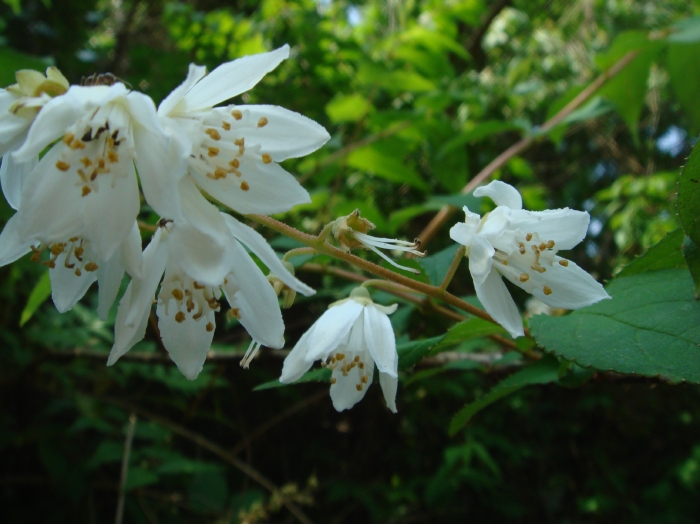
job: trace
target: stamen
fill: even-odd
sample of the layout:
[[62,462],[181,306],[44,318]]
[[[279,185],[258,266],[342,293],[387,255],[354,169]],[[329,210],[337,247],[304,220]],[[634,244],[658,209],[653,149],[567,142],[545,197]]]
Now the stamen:
[[175,315],[175,321],[179,323],[181,323],[185,321],[186,317],[185,313],[181,311],[177,311],[179,312]]
[[272,159],[270,155],[266,153],[265,153],[263,154],[262,155],[262,159],[263,163],[268,164],[272,162]]
[[518,243],[519,249],[519,251],[521,255],[523,255],[527,252],[526,251],[524,243],[520,242]]
[[85,264],[84,269],[89,272],[93,272],[97,270],[98,268],[98,264],[94,262],[87,262],[89,263]]
[[526,282],[528,281],[530,277],[529,274],[525,273],[522,273],[519,277],[520,282]]
[[210,128],[205,130],[205,134],[209,135],[211,139],[217,141],[221,139],[221,135],[220,134],[216,129]]
[[231,128],[231,126],[229,122],[223,121],[221,125],[224,130],[229,131]]
[[547,244],[543,242],[538,245],[540,251],[543,251],[547,249]]
[[546,245],[548,249],[549,248],[553,248],[555,246],[555,242],[553,240],[549,240]]
[[567,267],[569,265],[569,261],[564,259],[560,260],[559,259],[559,264],[564,267]]
[[366,384],[368,381],[368,377],[366,376],[362,376],[361,379],[360,378],[362,384]]
[[183,300],[184,296],[181,290],[179,289],[173,289],[171,292],[171,293],[176,300],[179,300],[177,301]]
[[234,109],[231,113],[231,114],[236,120],[240,120],[242,117],[242,112],[238,110]]
[[61,161],[57,161],[55,165],[55,167],[61,171],[67,171],[70,169],[70,165],[68,163]]
[[213,147],[208,147],[207,149],[208,153],[207,153],[209,157],[213,157],[218,155],[219,153],[219,148]]
[[245,150],[245,140],[246,139],[243,138],[239,139],[235,139],[233,144],[239,147],[239,155],[243,155]]
[[229,162],[229,165],[234,168],[236,168],[236,169],[240,167],[240,163],[238,159],[235,158]]
[[261,117],[258,122],[257,126],[260,128],[264,127],[268,122],[268,119],[265,117]]
[[357,384],[356,387],[357,391],[362,391],[363,387],[364,386],[360,383],[361,384]]
[[543,291],[545,295],[549,295],[552,294],[552,289],[547,286],[544,286],[543,289]]
[[242,181],[240,185],[241,190],[246,191],[248,191],[250,188],[249,184],[245,181]]
[[527,233],[526,236],[526,241],[528,241],[528,242],[532,239],[533,235],[532,233]]
[[261,344],[253,340],[250,345],[243,358],[240,364],[244,369],[248,369],[249,365],[252,360],[257,354],[261,345]]
[[83,186],[81,196],[84,197],[88,195],[88,194],[92,192],[91,188],[87,186]]
[[336,384],[337,380],[335,377],[332,377],[330,380],[331,385]]
[[214,326],[210,321],[206,326],[206,331],[209,332],[213,331],[214,330]]
[[344,360],[345,356],[345,354],[341,353],[336,353],[336,357],[338,361]]

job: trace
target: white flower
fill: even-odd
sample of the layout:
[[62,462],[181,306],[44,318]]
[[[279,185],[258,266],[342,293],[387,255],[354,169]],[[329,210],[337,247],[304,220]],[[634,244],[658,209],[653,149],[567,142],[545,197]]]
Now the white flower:
[[374,304],[365,288],[354,289],[349,298],[335,303],[322,315],[300,339],[285,360],[280,382],[291,383],[308,371],[316,360],[322,360],[322,365],[332,369],[330,393],[335,410],[342,411],[352,407],[363,398],[373,378],[375,363],[379,371],[379,379],[387,405],[392,412],[396,412],[395,398],[398,380],[398,359],[394,333],[388,315],[396,311],[397,305],[389,307]]
[[191,144],[188,172],[200,188],[217,200],[232,209],[243,214],[255,213],[270,214],[287,211],[294,205],[311,201],[308,192],[277,163],[283,160],[306,155],[321,147],[330,137],[324,128],[306,117],[278,106],[256,105],[212,107],[250,89],[289,55],[289,45],[271,52],[244,57],[221,65],[208,74],[203,66],[190,65],[187,79],[160,104],[158,112],[161,123],[182,141]]
[[587,231],[589,220],[588,213],[566,208],[536,212],[522,210],[522,198],[515,188],[500,181],[494,181],[475,190],[474,196],[489,196],[499,206],[483,218],[465,208],[465,222],[454,225],[450,231],[451,238],[466,247],[466,253],[477,296],[488,313],[514,337],[522,336],[524,332],[521,318],[517,308],[501,278],[501,275],[553,308],[577,309],[610,297],[601,285],[574,263],[555,255],[559,249],[570,249],[582,241]]
[[17,83],[5,89],[0,89],[0,154],[3,158],[0,170],[0,182],[6,198],[13,209],[18,209],[22,183],[26,176],[37,163],[37,159],[28,162],[20,163],[16,162],[10,153],[18,149],[26,139],[27,131],[41,108],[55,96],[60,96],[68,90],[69,84],[67,80],[56,67],[51,66],[46,71],[46,75],[34,70],[18,70],[15,75]]
[[163,343],[173,361],[188,379],[194,380],[201,371],[213,338],[215,326],[215,314],[220,308],[219,300],[223,292],[231,307],[231,314],[237,318],[254,340],[248,357],[252,358],[261,344],[280,349],[284,344],[284,326],[276,293],[269,282],[244,248],[243,243],[252,251],[291,288],[306,295],[311,295],[315,291],[299,281],[286,270],[270,246],[258,233],[229,216],[219,212],[200,195],[192,183],[186,178],[181,180],[182,208],[185,221],[163,221],[143,254],[144,268],[142,277],[133,279],[120,302],[115,327],[115,341],[107,365],[112,365],[136,343],[144,337],[147,321],[159,281],[163,278],[158,295],[156,312]]

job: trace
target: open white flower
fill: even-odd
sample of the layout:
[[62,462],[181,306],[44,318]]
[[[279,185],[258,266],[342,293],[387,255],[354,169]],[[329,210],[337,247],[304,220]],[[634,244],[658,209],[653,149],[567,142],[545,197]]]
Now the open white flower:
[[494,181],[474,191],[475,197],[488,196],[496,203],[497,208],[481,217],[465,208],[465,222],[454,225],[450,231],[451,238],[466,247],[466,253],[477,296],[488,313],[514,337],[524,335],[522,321],[517,308],[501,278],[501,275],[553,308],[576,309],[610,298],[603,286],[577,265],[556,255],[558,249],[570,249],[582,241],[588,229],[589,217],[588,213],[567,208],[537,212],[523,210],[521,196],[515,188],[501,181]]
[[201,196],[187,178],[181,180],[182,208],[185,221],[163,221],[143,254],[144,268],[142,277],[132,280],[120,302],[115,327],[115,341],[107,365],[112,365],[136,343],[144,337],[147,321],[159,282],[163,278],[158,295],[156,312],[163,343],[173,361],[188,379],[194,380],[201,371],[213,338],[215,326],[215,314],[220,308],[219,300],[223,292],[231,307],[231,314],[236,317],[254,339],[246,362],[253,357],[261,345],[280,349],[284,344],[284,326],[276,293],[269,282],[244,248],[243,243],[252,251],[291,288],[308,296],[315,292],[288,272],[269,245],[258,233],[229,216],[219,212]]
[[332,371],[330,393],[334,408],[339,411],[351,408],[363,398],[373,379],[375,363],[379,371],[379,379],[387,405],[392,412],[397,412],[395,400],[398,380],[398,359],[394,333],[388,315],[396,311],[397,305],[386,307],[373,303],[367,289],[360,287],[353,290],[349,298],[332,304],[300,339],[285,360],[280,382],[285,383],[294,382],[310,369],[314,361],[319,360]]
[[277,164],[283,160],[308,154],[322,146],[330,137],[323,127],[302,115],[277,106],[263,105],[230,105],[223,107],[212,107],[250,89],[289,55],[289,46],[286,45],[274,51],[245,57],[221,65],[208,74],[203,66],[190,65],[187,79],[160,104],[158,114],[162,124],[183,142],[189,142],[192,146],[187,170],[199,187],[221,203],[243,214],[256,213],[269,214],[287,211],[295,205],[311,201],[308,193],[295,178]]

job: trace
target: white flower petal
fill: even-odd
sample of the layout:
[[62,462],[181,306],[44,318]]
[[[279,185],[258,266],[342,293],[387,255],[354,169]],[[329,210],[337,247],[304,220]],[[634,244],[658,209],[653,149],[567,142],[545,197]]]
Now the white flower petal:
[[452,226],[449,233],[451,239],[467,247],[471,247],[472,244],[477,233],[477,227],[460,222]]
[[177,322],[175,318],[176,308],[169,308],[171,315],[165,313],[165,307],[159,302],[156,311],[159,319],[158,323],[163,343],[171,358],[186,378],[190,380],[196,379],[202,369],[214,335],[214,330],[208,331],[206,327],[208,323],[214,323],[214,316],[211,312],[195,320],[188,317],[184,322]]
[[380,372],[396,377],[398,370],[398,358],[394,332],[390,322],[388,316],[380,312],[374,305],[370,305],[364,308],[364,334],[366,345]]
[[516,211],[511,214],[511,227],[520,229],[523,234],[532,233],[537,233],[543,241],[553,240],[557,250],[568,250],[579,244],[585,238],[588,228],[590,218],[588,212],[572,210],[568,208],[549,210],[539,212],[523,211]]
[[119,263],[129,274],[133,278],[139,278],[142,274],[142,242],[138,224],[134,222],[131,231],[124,240],[120,248],[119,257]]
[[484,282],[480,284],[475,281],[475,287],[477,296],[486,310],[492,317],[497,322],[509,332],[512,337],[516,338],[524,335],[522,321],[516,305],[502,280],[501,275],[493,269],[488,275]]
[[504,206],[514,210],[518,210],[522,209],[522,199],[520,193],[512,186],[499,180],[494,180],[488,184],[477,188],[474,192],[474,196],[478,197],[482,197],[486,196],[492,199],[497,206]]
[[38,159],[24,162],[17,162],[11,154],[6,154],[2,158],[2,164],[0,167],[0,183],[2,186],[2,191],[11,207],[16,210],[19,207],[23,185],[30,172],[33,170],[38,162]]
[[276,68],[278,64],[289,56],[289,46],[285,44],[280,48],[271,52],[247,56],[235,60],[221,65],[212,71],[193,86],[186,94],[183,99],[183,112],[190,112],[209,108],[249,90],[254,86],[269,72]]
[[331,400],[335,409],[339,412],[351,408],[361,400],[365,395],[373,379],[374,365],[367,372],[368,381],[358,390],[357,385],[361,384],[360,377],[360,369],[356,366],[345,375],[340,371],[340,367],[336,367],[331,375],[336,381],[331,384],[330,391]]
[[328,355],[344,341],[346,340],[354,323],[362,313],[364,306],[354,300],[348,300],[339,305],[330,307],[316,322],[308,342],[309,351],[306,356],[306,362],[312,362]]
[[[163,228],[159,228],[153,236],[150,243],[143,253],[143,261],[142,278],[133,279],[128,288],[133,288],[132,297],[124,307],[128,308],[124,318],[124,323],[132,327],[141,322],[143,316],[148,316],[157,287],[163,275],[166,263],[169,233]],[[119,309],[121,310],[125,300],[121,300]]]
[[238,178],[232,174],[223,179],[214,180],[203,173],[193,173],[199,186],[218,201],[230,208],[242,214],[258,213],[263,214],[273,214],[287,211],[296,205],[311,202],[310,197],[308,193],[295,178],[276,163],[264,163],[261,157],[247,153],[239,158],[242,177]]
[[245,250],[237,241],[233,240],[232,245],[234,260],[232,272],[227,277],[227,284],[223,286],[225,292],[231,306],[239,309],[241,323],[254,340],[268,347],[278,349],[284,347],[284,325],[277,297],[272,287],[258,267]]
[[102,320],[106,319],[113,304],[118,294],[124,273],[124,269],[120,262],[120,254],[116,253],[109,261],[100,263],[97,272],[97,277],[99,289],[98,294],[98,317]]
[[492,271],[493,257],[496,251],[492,246],[484,237],[478,235],[474,237],[469,255],[469,269],[475,284],[482,285]]
[[289,384],[297,380],[312,367],[313,362],[307,362],[305,358],[308,348],[308,340],[310,332],[307,330],[284,360],[282,373],[279,379],[281,383]]
[[206,67],[190,64],[188,70],[188,74],[184,82],[172,91],[161,103],[158,108],[158,116],[176,116],[179,112],[179,103],[190,89],[206,75]]
[[397,413],[396,402],[396,396],[398,384],[398,378],[385,373],[380,373],[379,378],[380,385],[382,389],[383,395],[386,402],[387,406],[393,413]]
[[54,268],[49,270],[52,292],[52,299],[57,309],[60,313],[64,313],[70,310],[84,295],[91,284],[97,280],[97,276],[95,272],[82,271],[80,276],[76,275],[73,268],[69,268],[65,266],[66,253],[65,252],[56,257],[56,264]]
[[131,325],[126,323],[126,318],[136,305],[132,298],[133,281],[128,287],[120,302],[115,323],[115,340],[107,361],[108,366],[112,366],[115,362],[138,342],[144,338],[149,316],[147,311],[143,312],[136,324]]
[[247,145],[260,144],[260,153],[268,153],[275,162],[280,162],[286,159],[304,156],[317,150],[331,138],[323,126],[300,114],[278,106],[268,105],[229,106],[224,110],[226,118],[230,116],[230,111],[235,108],[241,111],[243,115],[241,122],[245,121],[249,126],[243,134]]
[[19,228],[20,222],[17,213],[10,218],[0,235],[0,267],[13,262],[20,258],[30,251],[30,246],[38,244],[38,242],[32,239],[26,240],[22,240]]
[[264,238],[263,236],[253,229],[240,222],[228,214],[222,214],[227,225],[233,236],[241,242],[247,247],[284,283],[292,289],[306,296],[311,296],[315,294],[314,290],[299,280],[286,269],[274,251]]

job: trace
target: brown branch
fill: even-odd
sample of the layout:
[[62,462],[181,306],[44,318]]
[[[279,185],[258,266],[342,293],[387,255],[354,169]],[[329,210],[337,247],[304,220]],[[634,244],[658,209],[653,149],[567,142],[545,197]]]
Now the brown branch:
[[[149,419],[181,436],[214,454],[246,475],[272,493],[280,493],[280,489],[272,482],[251,466],[240,460],[231,453],[202,435],[194,432],[159,415],[150,412],[136,405],[132,405],[119,399],[101,398],[99,400],[115,405]],[[282,504],[303,524],[314,524],[295,504],[282,498]]]
[[[480,172],[461,190],[460,194],[468,194],[502,167],[513,157],[525,150],[542,137],[551,129],[560,123],[587,100],[606,83],[621,71],[637,57],[639,51],[631,51],[624,56],[615,64],[596,78],[592,83],[556,114],[542,125],[536,134],[530,134],[500,154]],[[444,206],[418,236],[423,245],[430,241],[456,210],[454,206]]]

